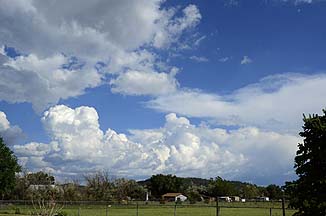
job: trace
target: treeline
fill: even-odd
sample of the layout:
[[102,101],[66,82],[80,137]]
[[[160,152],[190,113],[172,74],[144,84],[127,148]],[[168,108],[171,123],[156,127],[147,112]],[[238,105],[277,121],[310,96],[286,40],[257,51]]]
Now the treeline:
[[51,200],[74,201],[120,201],[133,199],[136,200],[144,200],[147,191],[143,186],[139,185],[136,181],[122,178],[112,178],[105,172],[98,172],[94,174],[85,175],[82,184],[78,180],[62,183],[56,182],[54,176],[43,172],[38,172],[34,173],[25,173],[16,176],[15,186],[10,193],[6,194],[5,199],[24,200]]
[[171,192],[178,192],[187,196],[189,201],[193,203],[214,197],[221,196],[238,196],[247,199],[263,196],[267,196],[271,199],[280,199],[283,195],[280,187],[276,185],[270,185],[266,187],[257,186],[253,184],[236,181],[229,181],[218,177],[214,179],[188,178],[183,178],[172,175],[165,175],[161,174],[155,175],[144,181],[138,181],[122,178],[112,178],[105,172],[98,172],[94,174],[84,176],[83,183],[77,181],[73,181],[65,183],[60,183],[56,182],[54,176],[48,174],[43,172],[25,173],[16,176],[15,186],[11,192],[5,195],[4,199],[27,200],[37,200],[41,199],[52,200],[77,201],[109,201],[126,202],[130,200],[145,200],[147,195],[150,200],[160,200],[163,194]]
[[258,186],[254,184],[246,183],[238,181],[230,181],[217,177],[214,179],[190,178],[183,178],[172,175],[165,175],[159,174],[157,175],[153,175],[150,179],[143,181],[137,182],[141,185],[145,187],[150,189],[152,196],[158,198],[163,194],[170,192],[178,192],[182,193],[187,196],[190,201],[201,201],[203,198],[227,196],[238,196],[242,198],[249,199],[253,199],[257,197],[266,196],[272,199],[278,199],[282,198],[282,192],[281,187],[272,184],[266,187]]

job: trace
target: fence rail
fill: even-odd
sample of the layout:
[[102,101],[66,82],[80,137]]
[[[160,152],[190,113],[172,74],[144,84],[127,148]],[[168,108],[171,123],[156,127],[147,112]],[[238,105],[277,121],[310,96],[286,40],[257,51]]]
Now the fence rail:
[[[55,204],[60,211],[61,215],[78,216],[125,216],[129,215],[144,216],[156,215],[161,216],[175,216],[179,215],[200,216],[276,216],[289,216],[294,214],[295,210],[286,208],[282,209],[282,202],[245,202],[247,203],[235,202],[230,203],[226,202],[203,203],[201,202],[193,204],[187,203],[178,203],[170,202],[162,204],[156,201],[147,202],[143,201],[129,201],[125,203],[108,201],[56,201]],[[0,200],[0,216],[27,215],[38,214],[36,213],[41,210],[38,202],[30,200]],[[54,202],[43,202],[46,204],[52,203],[50,206],[54,204]]]

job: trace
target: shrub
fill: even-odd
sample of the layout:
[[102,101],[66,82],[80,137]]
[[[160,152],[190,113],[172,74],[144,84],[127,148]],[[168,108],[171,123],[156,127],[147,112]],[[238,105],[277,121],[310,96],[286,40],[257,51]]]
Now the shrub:
[[15,214],[21,214],[20,208],[15,208]]
[[68,216],[68,213],[64,211],[60,211],[62,212],[58,212],[57,215],[58,216]]

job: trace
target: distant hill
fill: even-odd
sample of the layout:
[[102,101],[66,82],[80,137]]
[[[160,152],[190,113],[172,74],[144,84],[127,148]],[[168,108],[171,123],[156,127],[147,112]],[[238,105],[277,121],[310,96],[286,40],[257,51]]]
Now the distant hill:
[[[195,177],[177,177],[186,185],[203,186],[207,187],[212,179],[207,179]],[[244,186],[249,185],[251,185],[257,187],[256,185],[250,183],[238,181],[228,181],[228,180],[226,181],[233,185],[237,188],[239,189]],[[151,181],[150,177],[149,179],[138,181],[137,183],[141,185],[142,186],[149,186]]]

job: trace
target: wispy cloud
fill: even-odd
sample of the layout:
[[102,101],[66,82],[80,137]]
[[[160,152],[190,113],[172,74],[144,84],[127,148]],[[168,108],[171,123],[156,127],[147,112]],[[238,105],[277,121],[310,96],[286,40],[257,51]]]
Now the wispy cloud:
[[189,57],[189,59],[199,62],[208,62],[209,60],[209,59],[203,56],[193,56]]
[[249,64],[253,62],[253,60],[247,56],[243,56],[243,57],[240,63],[241,63],[241,65],[245,64]]
[[199,46],[200,44],[206,37],[204,34],[203,36],[202,36],[195,41],[194,44],[195,46]]
[[229,6],[234,7],[239,6],[240,2],[240,0],[224,0],[224,4],[225,6]]
[[[213,94],[191,89],[181,90],[174,94],[159,97],[150,101],[147,105],[151,108],[165,112],[172,112],[191,117],[207,118],[212,119],[219,124],[245,126],[253,126],[267,130],[279,131],[297,133],[300,129],[302,113],[313,113],[320,112],[320,109],[325,106],[323,103],[324,93],[326,90],[326,78],[325,74],[312,75],[296,74],[289,73],[270,76],[264,78],[257,83],[238,89],[227,95]],[[315,95],[311,98],[309,95]]]
[[220,62],[226,62],[231,58],[227,57],[223,57],[217,60]]

